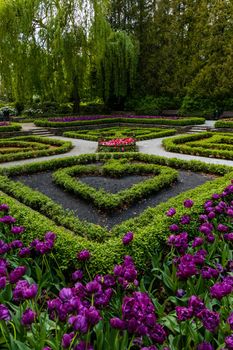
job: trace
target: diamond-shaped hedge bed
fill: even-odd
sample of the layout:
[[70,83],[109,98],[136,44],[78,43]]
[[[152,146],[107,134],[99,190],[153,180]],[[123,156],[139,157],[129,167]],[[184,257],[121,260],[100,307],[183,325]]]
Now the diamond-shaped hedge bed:
[[[18,220],[19,224],[28,227],[24,234],[24,239],[29,242],[32,237],[43,235],[45,231],[55,231],[58,237],[56,245],[57,260],[62,268],[78,264],[76,257],[77,252],[83,249],[89,249],[92,256],[89,266],[91,272],[96,273],[111,270],[114,263],[120,262],[123,254],[131,254],[139,268],[145,268],[150,259],[151,254],[162,249],[164,240],[168,232],[169,218],[164,214],[171,206],[175,206],[177,210],[177,218],[186,212],[183,206],[183,200],[191,197],[196,203],[190,210],[197,215],[204,200],[208,198],[210,193],[222,191],[233,175],[233,167],[211,165],[196,161],[183,161],[176,159],[169,159],[137,153],[102,153],[100,154],[92,154],[34,163],[22,166],[0,169],[0,202],[8,203],[12,209],[12,213]],[[55,177],[64,176],[68,176],[67,182],[71,181],[71,191],[78,184],[78,180],[73,176],[80,176],[80,172],[87,172],[92,168],[96,171],[96,164],[101,164],[99,171],[121,175],[125,172],[131,172],[139,174],[150,174],[149,178],[134,186],[143,188],[142,197],[145,184],[162,187],[170,185],[176,177],[176,169],[180,169],[215,174],[218,178],[179,195],[153,208],[148,208],[139,216],[116,225],[109,231],[105,228],[89,222],[79,220],[72,212],[68,211],[45,195],[14,180],[14,176],[25,174],[32,174],[49,171],[53,171]],[[124,247],[121,242],[121,236],[130,230],[136,234],[132,245]],[[62,186],[65,186],[66,179],[62,178]],[[119,163],[115,163],[112,159],[120,159]],[[99,191],[94,190],[92,197]],[[138,194],[134,197],[140,198]],[[13,197],[19,201],[14,201]]]

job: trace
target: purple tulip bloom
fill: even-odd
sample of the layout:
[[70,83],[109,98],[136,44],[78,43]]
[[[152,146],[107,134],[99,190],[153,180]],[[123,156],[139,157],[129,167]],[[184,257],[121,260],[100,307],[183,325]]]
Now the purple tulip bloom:
[[125,245],[127,245],[132,241],[134,237],[133,232],[129,232],[125,234],[122,239],[122,243]]
[[64,288],[60,290],[59,295],[60,299],[63,301],[69,301],[74,295],[73,290],[70,288]]
[[227,232],[229,230],[228,226],[221,224],[220,223],[217,227],[218,231],[221,232]]
[[83,278],[83,274],[82,270],[76,270],[76,271],[72,273],[72,280],[76,282],[77,281],[82,279]]
[[210,267],[206,266],[204,266],[201,270],[201,274],[204,279],[208,279],[217,278],[219,274],[219,271]]
[[13,284],[19,281],[22,276],[26,273],[27,268],[24,266],[20,266],[16,268],[9,274],[9,281],[12,285]]
[[5,224],[10,224],[8,225],[15,223],[16,221],[16,219],[9,215],[10,216],[2,216],[4,217],[0,218],[0,222],[4,223]]
[[202,245],[204,243],[204,239],[201,237],[195,237],[192,244],[192,247],[195,248]]
[[190,297],[188,303],[188,307],[192,309],[193,310],[193,314],[196,316],[203,310],[205,309],[205,305],[203,301],[198,297],[194,295]]
[[178,306],[174,309],[176,310],[177,319],[180,321],[184,321],[189,319],[192,318],[193,314],[193,312],[192,308],[182,307],[183,306]]
[[89,260],[91,255],[90,256],[90,252],[87,250],[84,250],[80,251],[77,255],[78,260],[83,261]]
[[19,257],[23,258],[29,256],[31,253],[31,249],[27,247],[22,247],[19,252],[18,255]]
[[8,308],[3,304],[0,304],[0,320],[9,321],[11,318]]
[[13,226],[11,229],[11,233],[16,234],[16,235],[19,234],[23,233],[25,231],[25,227],[21,226]]
[[153,346],[145,347],[141,348],[141,350],[158,350],[158,349],[155,345],[151,345]]
[[194,202],[190,199],[186,199],[183,203],[185,208],[191,208],[193,206]]
[[66,349],[69,348],[72,341],[74,337],[75,333],[73,332],[69,334],[64,334],[62,338],[62,347]]
[[4,276],[2,277],[0,277],[0,289],[4,289],[6,285],[6,277]]
[[74,350],[94,350],[94,347],[90,344],[88,342],[88,345],[85,341],[81,341],[79,344],[74,347]]
[[116,317],[110,319],[110,324],[112,328],[115,328],[121,330],[125,330],[127,327],[127,325],[125,321],[123,321],[120,319]]
[[179,226],[177,224],[173,224],[169,226],[169,230],[172,232],[178,232],[179,230]]
[[186,254],[180,258],[177,268],[177,277],[179,277],[181,279],[186,279],[197,274],[198,272],[196,266],[196,264],[194,258],[195,257],[190,254]]
[[199,344],[197,348],[197,350],[214,350],[214,348],[210,343],[204,342],[200,344]]
[[32,310],[29,307],[23,314],[21,318],[21,324],[25,326],[29,326],[30,325],[34,322],[36,317],[36,313]]
[[233,330],[233,311],[229,316],[227,320],[227,322],[230,326],[231,330]]
[[224,281],[223,282],[217,283],[213,285],[210,289],[210,293],[212,298],[221,299],[225,296],[229,295],[232,292],[233,288],[231,284]]
[[176,295],[178,298],[182,298],[186,293],[186,291],[182,289],[178,289],[176,293]]
[[176,213],[176,209],[174,208],[170,208],[166,213],[167,216],[170,217],[174,216]]
[[231,335],[225,338],[225,343],[228,350],[233,350],[233,334],[231,334]]
[[6,204],[1,204],[0,207],[0,211],[7,212],[9,211],[9,206]]
[[228,241],[233,241],[233,232],[230,233],[226,234],[228,233],[224,234],[224,239]]
[[191,219],[189,215],[183,215],[180,220],[180,223],[183,225],[188,225],[190,223]]
[[207,309],[203,309],[197,316],[201,319],[202,322],[204,327],[209,331],[213,333],[219,325],[220,321],[220,314],[216,312],[211,311]]

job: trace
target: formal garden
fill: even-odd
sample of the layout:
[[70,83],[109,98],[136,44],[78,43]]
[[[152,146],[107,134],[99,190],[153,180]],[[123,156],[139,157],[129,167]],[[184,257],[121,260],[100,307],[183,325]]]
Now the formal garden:
[[0,350],[233,350],[233,104],[232,85],[233,67],[232,41],[233,33],[233,2],[175,1],[64,0],[0,0],[0,308]]

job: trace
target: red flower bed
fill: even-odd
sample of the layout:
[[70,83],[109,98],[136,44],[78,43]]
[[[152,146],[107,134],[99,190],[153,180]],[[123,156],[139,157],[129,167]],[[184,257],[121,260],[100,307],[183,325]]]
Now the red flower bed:
[[98,151],[111,152],[113,151],[118,152],[131,151],[135,151],[136,149],[136,141],[134,138],[130,137],[126,138],[119,138],[106,141],[100,140],[98,143]]

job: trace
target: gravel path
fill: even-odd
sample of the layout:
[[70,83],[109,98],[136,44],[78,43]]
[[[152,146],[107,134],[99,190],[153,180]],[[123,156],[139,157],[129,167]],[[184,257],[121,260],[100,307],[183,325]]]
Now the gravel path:
[[[165,138],[159,138],[155,139],[142,141],[137,142],[139,152],[143,153],[150,154],[167,157],[168,158],[176,158],[186,160],[197,160],[205,162],[205,163],[218,164],[233,166],[233,161],[229,160],[195,156],[182,154],[178,153],[169,152],[165,151],[162,145],[162,140]],[[46,157],[42,157],[34,159],[28,159],[5,163],[1,163],[0,167],[8,166],[12,166],[26,164],[41,161],[58,158],[62,158],[68,156],[76,156],[82,154],[88,153],[92,153],[96,152],[97,146],[97,142],[90,141],[78,139],[69,138],[60,136],[51,136],[48,138],[54,138],[67,141],[71,141],[75,147],[72,150],[64,154],[60,154]],[[21,128],[25,131],[32,130],[38,128],[32,123],[23,123]],[[207,120],[204,126],[213,127],[215,122],[215,121]]]

